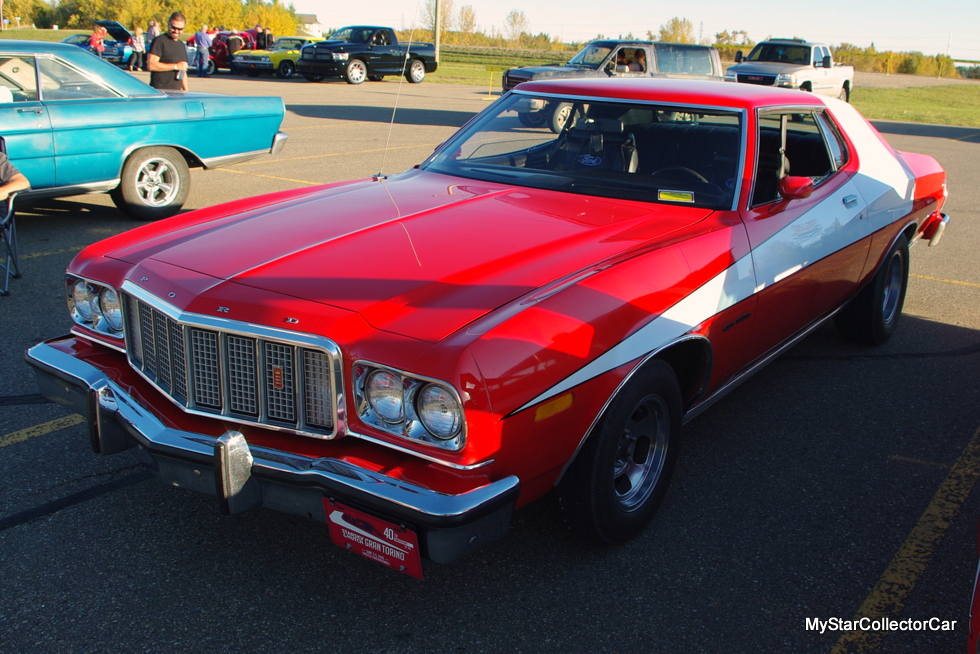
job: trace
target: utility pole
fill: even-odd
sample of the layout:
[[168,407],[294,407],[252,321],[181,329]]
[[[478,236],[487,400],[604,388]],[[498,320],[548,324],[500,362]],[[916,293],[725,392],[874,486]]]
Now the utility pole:
[[433,30],[434,38],[435,60],[439,62],[439,56],[441,39],[440,35],[441,15],[441,8],[442,0],[434,0],[435,9],[434,12],[434,21]]

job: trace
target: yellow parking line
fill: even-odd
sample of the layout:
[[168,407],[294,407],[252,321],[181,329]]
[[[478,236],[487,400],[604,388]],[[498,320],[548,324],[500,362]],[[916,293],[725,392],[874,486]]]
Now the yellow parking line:
[[78,414],[72,414],[72,415],[11,433],[0,437],[0,448],[20,442],[21,442],[33,437],[41,436],[85,422],[85,418]]
[[47,251],[21,255],[20,254],[19,259],[30,259],[40,257],[81,251],[85,246],[74,246],[72,247],[54,251]]
[[946,279],[916,274],[910,274],[910,277],[952,284],[976,288],[980,288],[980,283],[967,282],[963,281]]
[[[980,428],[978,428],[966,446],[914,527],[856,614],[854,620],[869,618],[873,620],[881,618],[898,619],[916,584],[926,570],[938,548],[980,475]],[[852,631],[841,636],[831,654],[876,652],[888,632],[868,631]]]
[[[440,143],[431,143],[397,147],[379,148],[368,150],[359,150],[355,152],[350,152],[330,153],[291,158],[282,158],[274,160],[276,163],[283,162],[298,161],[346,156],[351,156],[355,154],[364,154],[388,151],[419,148],[435,148]],[[241,163],[234,166],[236,168],[259,165],[268,166],[269,164],[268,160],[260,160]],[[229,170],[232,168],[218,168],[218,170]]]
[[319,185],[327,182],[316,182],[304,180],[300,180],[256,173],[228,168],[220,168],[219,170],[223,172],[239,174],[283,181],[308,185]]

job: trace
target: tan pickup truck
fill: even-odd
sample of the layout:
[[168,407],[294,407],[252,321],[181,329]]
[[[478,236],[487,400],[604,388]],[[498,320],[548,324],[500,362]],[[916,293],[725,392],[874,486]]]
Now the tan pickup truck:
[[837,97],[848,101],[853,85],[854,67],[834,62],[829,46],[825,44],[813,43],[798,39],[775,39],[759,43],[752,49],[747,57],[743,57],[741,51],[736,52],[735,63],[725,71],[725,81],[791,88]]

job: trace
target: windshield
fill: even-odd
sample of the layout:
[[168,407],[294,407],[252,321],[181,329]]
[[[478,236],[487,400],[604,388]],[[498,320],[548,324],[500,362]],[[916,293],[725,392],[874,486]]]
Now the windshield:
[[371,37],[375,29],[368,27],[348,27],[335,32],[330,36],[329,40],[342,41],[353,43],[366,43]]
[[[513,93],[500,100],[437,151],[422,167],[429,170],[466,178],[505,183],[520,186],[623,199],[727,209],[732,207],[741,156],[743,121],[739,112],[670,105],[632,104],[599,100],[562,100]],[[549,127],[551,114],[557,109],[569,115],[561,131],[556,134]]]
[[273,50],[281,51],[296,50],[301,48],[304,43],[304,39],[288,38],[280,38],[274,43]]
[[608,47],[590,45],[586,47],[574,56],[568,63],[570,65],[578,65],[588,67],[593,69],[597,69],[613,50]]
[[803,65],[808,65],[810,62],[810,47],[806,46],[792,45],[776,43],[763,43],[756,46],[747,57],[747,61],[776,62]]

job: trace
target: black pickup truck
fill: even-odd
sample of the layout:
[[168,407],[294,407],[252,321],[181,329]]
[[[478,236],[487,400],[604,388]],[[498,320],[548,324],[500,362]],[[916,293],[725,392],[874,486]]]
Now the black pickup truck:
[[411,83],[421,83],[427,74],[437,70],[434,46],[430,43],[419,43],[415,42],[399,43],[393,28],[374,26],[349,26],[334,32],[327,40],[310,44],[304,47],[297,62],[297,72],[310,81],[341,77],[350,84],[359,84],[365,80],[378,81],[389,75],[403,75]]
[[[718,52],[714,47],[700,45],[630,40],[598,40],[588,44],[566,63],[511,69],[503,74],[503,91],[507,92],[525,81],[565,78],[613,78],[658,77],[703,79],[724,81],[724,73]],[[571,104],[563,103],[556,107],[533,107],[519,116],[527,126],[537,126],[548,122],[554,132],[559,132],[567,117]]]

